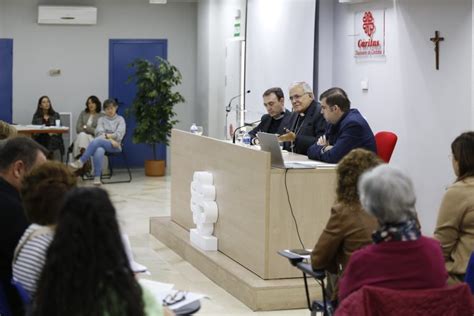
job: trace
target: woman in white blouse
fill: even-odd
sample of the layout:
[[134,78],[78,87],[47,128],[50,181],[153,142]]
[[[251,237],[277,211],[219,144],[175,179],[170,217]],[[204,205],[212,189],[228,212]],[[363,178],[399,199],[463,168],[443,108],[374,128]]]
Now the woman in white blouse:
[[87,147],[94,138],[98,120],[103,114],[101,112],[101,101],[95,96],[93,95],[87,98],[86,104],[86,108],[80,114],[77,121],[76,126],[77,137],[74,142],[73,151],[73,156],[76,160],[80,155],[82,155]]

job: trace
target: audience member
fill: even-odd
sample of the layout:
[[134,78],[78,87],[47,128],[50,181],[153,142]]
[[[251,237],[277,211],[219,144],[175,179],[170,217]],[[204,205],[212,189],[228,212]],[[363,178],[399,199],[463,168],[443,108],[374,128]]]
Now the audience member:
[[76,186],[77,178],[69,170],[66,166],[58,162],[49,161],[35,168],[23,179],[21,191],[21,195],[28,220],[32,223],[23,234],[15,250],[13,261],[13,276],[16,281],[20,283],[32,297],[35,293],[38,280],[46,259],[46,252],[53,238],[54,232],[59,210],[62,205],[65,194],[70,190]]
[[[50,100],[48,96],[41,96],[38,101],[37,109],[33,116],[32,120],[32,124],[36,125],[55,126],[56,124],[56,120],[60,120],[60,116],[59,113],[55,112],[53,108]],[[65,151],[62,136],[61,134],[47,133],[42,133],[40,134],[34,134],[33,139],[43,146],[49,150],[49,158],[52,159],[54,154],[54,150],[59,150],[62,157]]]
[[85,150],[88,146],[95,136],[95,131],[98,123],[98,119],[102,116],[101,109],[101,102],[96,96],[92,95],[87,99],[86,104],[86,108],[80,114],[77,120],[76,125],[76,129],[77,137],[74,142],[73,153],[73,157],[77,159],[83,154]]
[[284,102],[284,94],[281,88],[276,87],[266,90],[263,94],[263,102],[267,112],[267,114],[263,115],[259,124],[253,129],[249,133],[251,137],[251,144],[258,144],[257,132],[262,132],[281,135],[285,132],[283,127],[288,127],[291,116],[291,112],[285,109]]
[[370,127],[367,122],[357,109],[350,109],[350,101],[345,91],[340,88],[331,88],[324,92],[320,95],[321,107],[321,112],[328,124],[325,134],[318,139],[308,150],[307,154],[310,159],[332,163],[336,163],[354,148],[361,148],[376,152],[376,145],[374,135]]
[[121,142],[126,130],[126,124],[124,118],[116,113],[117,111],[118,105],[114,99],[107,99],[104,103],[104,110],[106,115],[99,118],[95,133],[96,137],[89,145],[84,153],[79,160],[70,163],[70,166],[75,169],[79,169],[83,167],[85,162],[89,160],[90,157],[93,157],[94,173],[94,185],[100,185],[101,183],[102,164],[105,152],[121,152]]
[[12,273],[12,262],[14,250],[26,228],[28,227],[28,222],[24,212],[19,192],[21,188],[23,178],[33,167],[41,164],[46,161],[46,149],[31,139],[24,137],[16,137],[7,141],[7,142],[0,151],[0,256],[0,280],[6,292],[10,305],[15,315],[22,315],[21,307],[21,302],[16,291],[10,284]]
[[416,198],[411,180],[402,172],[388,165],[380,165],[362,175],[358,185],[361,203],[365,210],[376,217],[380,225],[380,229],[373,234],[374,244],[356,251],[352,255],[339,283],[339,301],[341,301],[351,293],[366,285],[395,289],[422,289],[441,288],[446,286],[447,275],[439,242],[433,239],[422,236],[417,224],[415,206]]
[[306,155],[309,147],[316,142],[319,137],[323,135],[326,127],[326,123],[320,112],[321,105],[314,100],[314,96],[311,87],[305,82],[296,82],[290,88],[289,93],[293,108],[293,112],[290,119],[289,126],[284,126],[286,133],[280,136],[279,141],[284,142],[284,149],[300,154]]
[[372,242],[371,235],[378,227],[377,219],[363,210],[361,206],[357,189],[358,179],[363,172],[380,164],[381,160],[372,152],[362,149],[354,149],[339,162],[337,169],[337,178],[336,201],[331,210],[331,215],[311,254],[311,261],[313,269],[318,270],[325,270],[330,273],[327,278],[332,282],[328,288],[332,290],[331,297],[333,301],[337,299],[337,282],[344,269],[347,264],[352,253],[356,250]]
[[142,315],[162,315],[162,308],[148,292],[141,287],[135,278],[123,246],[115,209],[105,191],[99,188],[78,188],[67,194],[64,205],[59,214],[58,222],[55,235],[48,251],[45,265],[39,281],[38,288],[33,306],[33,315],[41,316],[58,315],[121,315],[135,316]]
[[449,275],[448,284],[454,284],[463,281],[469,259],[471,254],[474,250],[474,132],[464,132],[451,143],[452,159],[452,165],[457,178],[454,184],[449,187],[445,194],[440,207],[436,228],[434,233],[435,237],[440,241],[445,261],[445,265]]
[[7,139],[14,137],[17,135],[17,130],[12,126],[6,122],[0,120],[0,149],[6,143]]

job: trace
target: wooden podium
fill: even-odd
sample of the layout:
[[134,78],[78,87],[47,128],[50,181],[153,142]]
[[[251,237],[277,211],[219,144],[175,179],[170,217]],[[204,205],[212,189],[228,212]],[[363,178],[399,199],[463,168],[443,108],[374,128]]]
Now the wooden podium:
[[[218,239],[218,250],[264,280],[300,277],[299,271],[291,266],[288,261],[277,254],[278,250],[303,247],[299,243],[295,223],[295,219],[305,248],[313,248],[329,217],[331,205],[334,203],[336,178],[335,168],[314,169],[292,169],[288,170],[271,168],[270,153],[211,138],[192,134],[178,130],[173,130],[171,141],[171,220],[187,230],[195,227],[190,208],[190,186],[194,171],[206,171],[213,172],[217,195],[216,201],[219,209],[219,216],[213,233]],[[285,160],[307,160],[306,156],[286,153]],[[290,207],[289,200],[293,209],[294,219]],[[288,198],[285,183],[288,189]]]

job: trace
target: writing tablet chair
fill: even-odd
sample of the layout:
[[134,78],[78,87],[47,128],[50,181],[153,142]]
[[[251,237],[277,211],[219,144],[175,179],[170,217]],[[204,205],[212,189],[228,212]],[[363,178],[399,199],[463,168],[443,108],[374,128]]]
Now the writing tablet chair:
[[375,140],[377,149],[377,153],[378,155],[384,162],[389,163],[391,157],[398,139],[397,135],[395,133],[387,131],[381,131],[375,134]]
[[[328,300],[326,292],[325,284],[324,280],[326,276],[325,270],[313,270],[311,264],[305,262],[304,258],[286,251],[278,251],[278,254],[288,259],[293,266],[302,271],[305,288],[306,297],[308,308],[311,312],[311,316],[315,316],[321,313],[325,316],[333,316],[333,309],[331,305]],[[307,275],[312,276],[321,287],[323,301],[311,301],[309,294],[309,291],[307,279]]]
[[470,288],[472,294],[474,294],[474,252],[472,252],[466,269],[466,273],[464,278],[464,282],[467,283]]

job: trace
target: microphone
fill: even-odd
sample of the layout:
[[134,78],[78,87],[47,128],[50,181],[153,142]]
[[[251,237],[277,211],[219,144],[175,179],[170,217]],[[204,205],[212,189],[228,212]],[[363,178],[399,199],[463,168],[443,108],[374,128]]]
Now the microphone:
[[[243,93],[239,94],[231,98],[228,104],[225,109],[226,112],[230,112],[231,110],[231,105],[233,101],[234,100],[238,98],[242,95],[242,94]],[[252,90],[248,90],[244,93],[250,93],[251,91]]]
[[260,122],[262,120],[258,120],[250,123],[246,123],[242,126],[237,127],[234,131],[233,136],[233,142],[235,145],[237,131],[238,131],[243,128],[248,126],[252,126],[252,125]]

